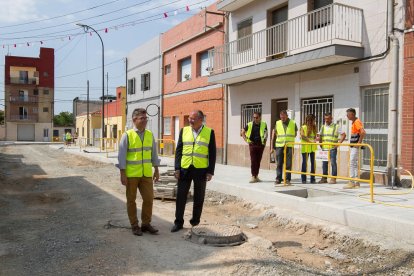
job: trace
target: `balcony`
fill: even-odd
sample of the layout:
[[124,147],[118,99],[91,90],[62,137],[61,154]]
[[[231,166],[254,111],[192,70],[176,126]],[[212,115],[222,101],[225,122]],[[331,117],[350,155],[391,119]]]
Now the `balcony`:
[[232,12],[254,1],[255,0],[222,0],[217,2],[217,9],[223,11]]
[[37,122],[38,118],[38,116],[36,115],[10,115],[9,121],[14,122]]
[[18,104],[25,103],[32,103],[34,104],[38,102],[38,97],[36,96],[10,96],[9,101],[10,99],[10,103]]
[[364,50],[362,46],[362,24],[363,14],[361,9],[335,3],[257,32],[242,38],[217,47],[209,51],[210,73],[209,82],[216,83],[230,84],[268,76],[273,76],[307,69],[363,57]]
[[10,77],[10,83],[13,84],[19,84],[34,85],[38,85],[39,83],[39,78],[34,77],[32,78],[24,78],[14,77]]

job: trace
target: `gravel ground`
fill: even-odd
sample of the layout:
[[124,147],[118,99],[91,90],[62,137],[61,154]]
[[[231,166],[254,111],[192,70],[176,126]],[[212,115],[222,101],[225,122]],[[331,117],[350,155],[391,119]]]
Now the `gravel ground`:
[[[212,247],[189,242],[185,238],[189,225],[185,225],[186,231],[170,234],[175,208],[174,201],[154,200],[153,225],[160,229],[160,235],[133,236],[130,231],[125,208],[125,191],[119,180],[119,173],[114,166],[93,161],[42,145],[0,146],[0,275],[126,275],[146,274],[153,275],[334,275],[370,274],[383,275],[414,275],[413,250],[407,245],[399,244],[384,237],[370,235],[323,222],[309,221],[294,214],[281,215],[281,210],[243,201],[236,198],[211,192],[207,193],[203,218],[204,223],[239,225],[248,238],[248,242],[232,247]],[[191,211],[191,201],[186,208]],[[138,198],[138,208],[141,202]]]

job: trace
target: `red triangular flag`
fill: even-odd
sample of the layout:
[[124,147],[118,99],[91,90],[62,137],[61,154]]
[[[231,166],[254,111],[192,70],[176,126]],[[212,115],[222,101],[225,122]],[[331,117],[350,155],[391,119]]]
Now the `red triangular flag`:
[[92,32],[90,32],[90,36],[92,36]]
[[16,46],[18,45],[14,44],[14,48],[18,47]]
[[186,11],[189,11],[190,10],[188,5],[187,7],[186,5]]
[[164,14],[164,18],[167,18],[168,16],[166,12]]
[[108,33],[108,28],[105,28],[105,33]]
[[40,44],[43,45],[43,41],[40,41]]
[[28,48],[30,45],[28,42],[27,44]]

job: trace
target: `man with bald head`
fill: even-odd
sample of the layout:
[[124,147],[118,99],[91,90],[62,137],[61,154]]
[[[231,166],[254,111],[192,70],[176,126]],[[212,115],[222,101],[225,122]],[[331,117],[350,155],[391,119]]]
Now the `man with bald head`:
[[189,114],[189,126],[182,128],[180,132],[175,155],[175,176],[178,181],[178,187],[177,191],[175,219],[171,232],[176,232],[183,229],[184,221],[184,213],[187,200],[187,196],[192,182],[194,182],[194,189],[193,210],[192,217],[190,221],[191,226],[195,226],[199,224],[203,206],[207,181],[211,180],[214,173],[216,158],[216,147],[214,131],[203,124],[204,116],[202,110],[195,110]]

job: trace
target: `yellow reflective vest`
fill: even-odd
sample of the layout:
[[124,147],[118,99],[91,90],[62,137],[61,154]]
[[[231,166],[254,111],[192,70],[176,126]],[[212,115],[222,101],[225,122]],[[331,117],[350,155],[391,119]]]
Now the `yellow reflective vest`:
[[[265,143],[265,130],[267,126],[266,122],[261,121],[260,126],[260,133],[261,141],[264,146]],[[253,126],[253,122],[249,122],[248,124],[248,128],[246,134],[247,142],[249,143],[251,142],[250,138]]]
[[182,137],[182,141],[183,145],[181,163],[181,168],[188,168],[191,164],[196,168],[207,168],[209,164],[208,155],[208,148],[210,140],[212,130],[205,126],[201,126],[203,127],[201,131],[195,141],[193,134],[191,126],[183,127]]
[[[310,153],[315,152],[317,148],[316,144],[314,145],[306,144],[301,146],[301,152],[304,153]],[[308,132],[307,131],[307,125],[303,125],[302,128],[303,131],[306,137],[311,140],[315,141],[316,135],[313,131],[309,136],[306,136]],[[301,138],[301,142],[303,142],[307,143],[309,142]]]
[[151,159],[152,155],[153,135],[152,132],[146,129],[144,133],[144,138],[142,142],[141,139],[134,129],[131,129],[126,132],[128,137],[128,146],[126,162],[126,177],[152,177],[152,163]]
[[[327,128],[324,124],[322,127],[321,133],[320,135],[322,144],[323,143],[337,143],[338,141],[338,126],[334,123],[333,123],[328,127]],[[322,149],[327,150],[333,149],[331,148],[334,146],[329,145],[322,145]]]
[[[296,125],[294,121],[290,119],[289,122],[288,126],[286,129],[286,133],[284,128],[283,123],[280,119],[276,123],[275,128],[277,132],[277,138],[275,142],[275,146],[278,147],[284,147],[287,142],[294,142],[296,134],[295,129],[296,131]],[[293,144],[289,144],[288,147],[293,147]]]

